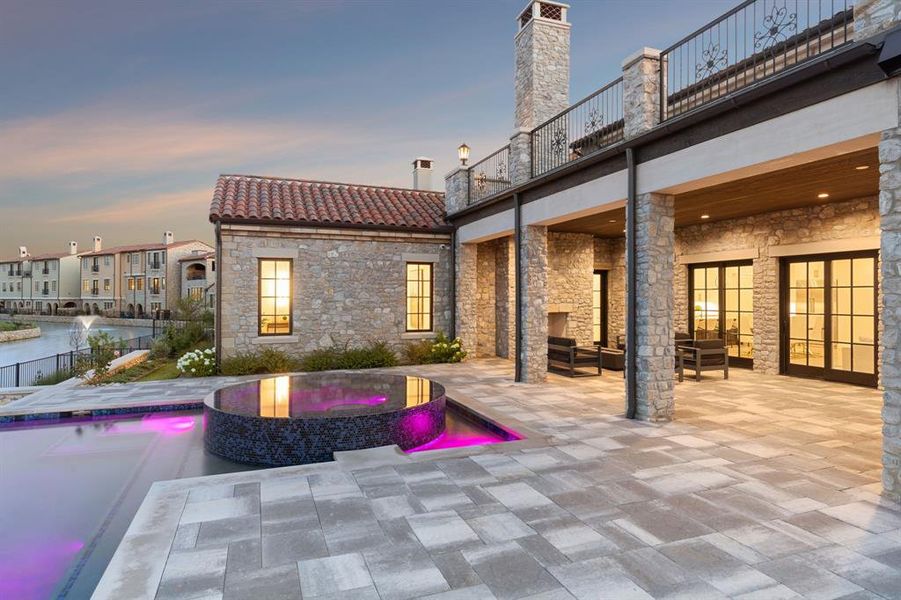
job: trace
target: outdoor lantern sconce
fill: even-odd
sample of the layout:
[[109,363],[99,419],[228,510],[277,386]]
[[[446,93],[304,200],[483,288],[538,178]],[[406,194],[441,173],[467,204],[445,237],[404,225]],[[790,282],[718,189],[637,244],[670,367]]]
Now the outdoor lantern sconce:
[[461,166],[466,166],[470,155],[470,148],[464,143],[458,147],[458,156],[461,162]]

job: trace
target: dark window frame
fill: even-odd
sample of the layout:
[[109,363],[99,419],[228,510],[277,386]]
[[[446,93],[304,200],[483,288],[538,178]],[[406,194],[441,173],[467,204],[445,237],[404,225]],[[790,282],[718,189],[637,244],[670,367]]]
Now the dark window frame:
[[[431,333],[435,331],[434,312],[434,297],[435,289],[434,285],[435,269],[435,263],[424,261],[406,261],[404,264],[404,281],[405,333]],[[408,303],[410,299],[408,288],[409,284],[409,265],[418,266],[429,266],[429,286],[428,309],[427,313],[416,313],[419,314],[428,314],[429,318],[429,328],[425,329],[409,329],[409,319],[410,315],[408,307]],[[418,296],[421,301],[423,296]]]
[[[281,337],[292,336],[294,333],[293,326],[294,286],[293,282],[294,274],[294,259],[290,258],[275,258],[259,257],[257,260],[257,292],[256,296],[257,302],[257,331],[258,337]],[[262,303],[262,263],[266,261],[275,262],[289,262],[289,269],[288,312],[288,332],[263,332],[261,323],[263,315],[261,311]]]
[[[733,267],[750,266],[756,270],[756,266],[753,259],[738,259],[740,260],[716,261],[687,264],[688,292],[687,300],[688,322],[688,332],[691,338],[695,339],[694,308],[694,268],[717,268],[719,281],[717,293],[718,297],[719,329],[720,339],[725,339],[726,290],[725,281],[725,271],[727,267]],[[754,358],[729,355],[729,362],[730,366],[753,368]],[[757,313],[756,302],[751,312],[756,327]],[[753,295],[755,288],[752,282],[751,290]],[[755,353],[758,348],[754,347]]]

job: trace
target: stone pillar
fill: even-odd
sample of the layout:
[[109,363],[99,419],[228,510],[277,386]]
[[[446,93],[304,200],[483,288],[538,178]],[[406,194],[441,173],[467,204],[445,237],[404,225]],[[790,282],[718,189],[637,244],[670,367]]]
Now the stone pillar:
[[897,0],[857,0],[853,8],[854,22],[854,40],[864,40],[889,29],[901,22],[901,3]]
[[455,326],[456,336],[462,340],[464,350],[468,352],[471,357],[475,357],[477,350],[477,268],[478,246],[474,244],[464,244],[458,241],[456,242],[455,287]]
[[652,48],[644,48],[625,59],[622,64],[623,76],[623,90],[624,134],[626,139],[632,138],[649,130],[659,123],[660,115],[659,81],[660,65],[660,51]]
[[521,272],[520,276],[522,301],[522,314],[518,316],[522,323],[522,341],[520,349],[523,383],[539,383],[546,380],[547,368],[547,282],[548,254],[547,230],[546,226],[535,226],[523,225],[521,229],[520,264]]
[[513,359],[515,351],[515,250],[512,236],[499,240],[496,253],[496,279],[495,283],[496,297],[495,327],[496,337],[496,354],[501,357]]
[[531,133],[529,129],[521,128],[510,139],[510,153],[509,157],[510,165],[510,173],[511,181],[514,186],[528,181],[531,177],[532,170],[531,145]]
[[570,39],[570,24],[566,21],[568,6],[551,0],[532,0],[517,19],[519,29],[514,41],[515,49],[515,114],[514,127],[530,130],[565,109],[569,103]]
[[480,357],[496,357],[496,313],[497,299],[496,288],[497,250],[498,245],[496,241],[489,241],[477,244],[477,282],[476,286],[477,302],[477,346],[473,355]]
[[[883,487],[885,496],[901,502],[901,126],[882,132],[879,148],[880,174],[880,197],[881,259],[882,293],[881,317],[882,323],[882,349],[881,376],[884,402],[882,411],[883,423]],[[901,79],[895,78],[894,83],[898,90],[898,97],[901,102]]]
[[637,196],[636,213],[636,252],[637,284],[634,292],[637,298],[636,339],[627,339],[627,361],[635,363],[637,370],[637,417],[648,421],[669,421],[674,413],[674,338],[673,321],[674,299],[674,196],[650,193]]
[[445,176],[445,204],[447,214],[451,215],[461,210],[467,206],[469,202],[469,167],[458,167]]

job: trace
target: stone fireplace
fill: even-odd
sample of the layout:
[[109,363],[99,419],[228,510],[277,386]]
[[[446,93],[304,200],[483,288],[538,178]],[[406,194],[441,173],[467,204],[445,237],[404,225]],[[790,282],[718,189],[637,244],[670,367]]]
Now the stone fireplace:
[[548,304],[548,336],[555,337],[570,337],[568,324],[569,316],[573,309],[572,304]]

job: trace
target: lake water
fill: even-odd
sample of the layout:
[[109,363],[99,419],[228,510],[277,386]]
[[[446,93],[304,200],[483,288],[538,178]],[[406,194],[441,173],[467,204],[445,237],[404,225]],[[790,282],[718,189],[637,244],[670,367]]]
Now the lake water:
[[[32,360],[72,350],[69,344],[70,323],[35,322],[42,332],[41,337],[13,342],[0,343],[0,366]],[[151,334],[153,329],[146,327],[133,327],[111,326],[95,324],[90,328],[89,333],[106,332],[114,339],[129,339]]]

